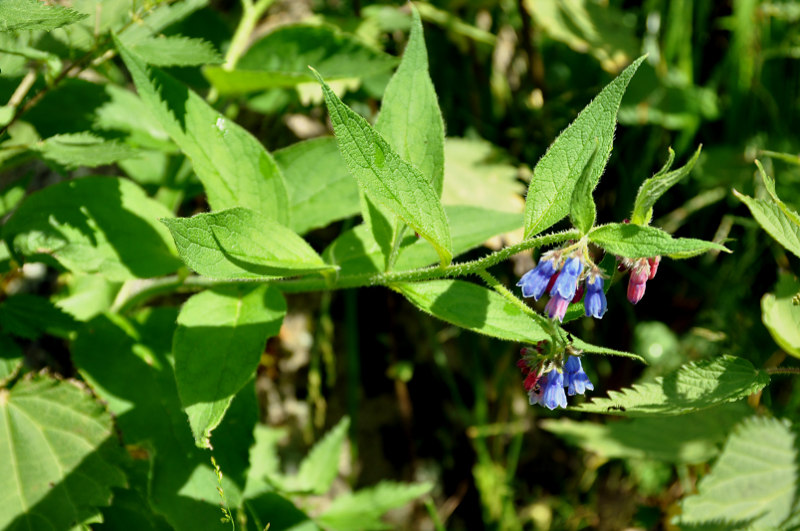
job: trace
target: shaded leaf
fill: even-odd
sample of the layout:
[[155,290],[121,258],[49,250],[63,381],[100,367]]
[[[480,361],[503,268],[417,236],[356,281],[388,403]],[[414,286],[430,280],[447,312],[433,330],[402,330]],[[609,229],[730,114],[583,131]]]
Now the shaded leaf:
[[186,37],[178,35],[166,36],[144,40],[131,47],[131,50],[141,57],[147,63],[156,66],[190,66],[222,63],[222,58],[211,43],[203,39]]
[[[588,233],[594,225],[596,218],[596,207],[592,195],[596,182],[593,182],[591,174],[589,170],[593,167],[595,159],[597,155],[597,149],[595,149],[575,185],[570,203],[570,222],[583,234]],[[600,145],[595,140],[596,148]]]
[[338,496],[331,505],[315,520],[326,528],[338,531],[353,531],[373,529],[381,529],[389,527],[380,520],[381,516],[390,509],[404,505],[414,499],[430,491],[431,484],[402,484],[387,481],[383,481],[373,487],[362,489],[354,493]]
[[111,502],[111,487],[125,485],[126,479],[120,468],[121,450],[114,436],[111,417],[86,391],[67,381],[57,381],[46,377],[21,381],[10,390],[0,389],[0,462],[0,527],[10,530],[25,529],[67,529],[95,515],[98,508]]
[[8,220],[3,229],[3,236],[15,253],[27,257],[30,261],[52,258],[71,271],[102,274],[112,280],[124,280],[136,277],[144,278],[157,276],[175,271],[180,265],[168,231],[156,220],[172,215],[165,207],[146,196],[142,189],[131,181],[108,177],[87,177],[54,184],[28,196]]
[[725,355],[714,359],[689,363],[665,377],[657,377],[653,381],[634,385],[621,391],[609,391],[608,398],[596,398],[574,409],[581,411],[635,417],[669,415],[679,415],[712,407],[717,405],[742,399],[766,386],[770,378],[765,372],[755,369],[749,361],[739,358]]
[[173,140],[192,161],[195,172],[205,188],[212,209],[217,210],[241,206],[261,212],[265,216],[285,225],[288,220],[288,201],[285,185],[278,166],[262,144],[243,128],[220,114],[206,103],[201,97],[170,76],[156,69],[148,69],[143,60],[130,51],[117,39],[115,43],[134,80],[140,97]]
[[255,374],[268,338],[278,334],[286,309],[286,304],[279,290],[268,285],[239,284],[235,286],[214,288],[194,295],[184,304],[178,317],[178,326],[174,337],[175,377],[182,405],[189,418],[196,445],[202,448],[211,448],[210,439],[211,431],[219,425],[233,398]]
[[335,138],[325,137],[298,142],[274,153],[275,159],[284,176],[290,204],[290,228],[299,234],[303,234],[312,229],[324,227],[333,221],[353,216],[359,212],[359,203],[358,186],[349,172],[339,151]]
[[76,330],[78,324],[71,315],[65,312],[43,297],[27,294],[15,294],[0,302],[0,328],[7,333],[30,339],[35,339],[46,333],[63,337],[70,331]]
[[137,152],[130,147],[115,141],[109,141],[96,136],[90,132],[65,134],[50,137],[37,144],[34,148],[42,157],[68,169],[72,169],[83,166],[88,167],[94,167],[111,164],[135,156]]
[[669,234],[657,228],[653,227],[619,223],[612,223],[594,228],[588,235],[589,240],[604,248],[608,252],[619,256],[631,258],[651,257],[659,255],[665,255],[675,258],[685,258],[698,255],[711,250],[730,252],[725,246],[712,242],[689,238],[674,238]]
[[328,80],[363,78],[389,71],[397,64],[397,59],[367,45],[354,36],[342,33],[332,26],[314,26],[298,24],[279,27],[253,44],[239,60],[235,70],[226,70],[220,67],[206,67],[203,73],[221,94],[243,93],[279,87],[292,87],[313,81],[308,69],[309,64],[313,66]]
[[0,387],[4,387],[10,379],[14,377],[22,367],[24,362],[23,351],[14,339],[9,335],[4,333],[0,333]]
[[738,523],[747,522],[752,529],[776,529],[783,528],[782,524],[792,513],[797,494],[798,460],[795,435],[787,422],[763,417],[754,417],[743,421],[731,435],[710,474],[701,479],[697,487],[699,493],[685,498],[681,504],[682,514],[676,518],[678,524],[689,526],[716,523],[728,524],[737,529],[744,528]]
[[[751,408],[742,402],[720,406],[709,410],[679,416],[667,417],[639,418],[603,424],[586,421],[580,422],[568,419],[548,419],[540,422],[541,426],[572,444],[607,458],[634,459],[652,459],[673,463],[697,464],[706,462],[718,455],[721,446],[727,438],[733,426],[752,413]],[[613,409],[608,413],[617,414],[620,410]]]
[[175,240],[180,256],[189,267],[200,274],[214,278],[226,279],[249,278],[275,278],[331,269],[307,243],[295,233],[274,221],[246,208],[233,208],[217,212],[196,215],[190,218],[165,218],[161,221],[168,227]]
[[525,237],[529,238],[547,229],[569,213],[571,197],[577,181],[585,170],[591,190],[596,186],[605,167],[611,152],[618,108],[627,85],[644,58],[640,56],[613,81],[602,90],[598,96],[584,108],[578,116],[556,139],[535,167],[527,193],[525,217]]
[[3,0],[0,4],[0,32],[27,30],[50,30],[74,23],[88,17],[88,15],[65,7],[48,5],[36,0]]
[[380,134],[375,131],[364,119],[341,102],[319,76],[341,153],[349,169],[364,192],[382,206],[390,210],[434,246],[442,264],[447,265],[452,259],[452,246],[448,221],[435,189],[421,172],[398,155]]

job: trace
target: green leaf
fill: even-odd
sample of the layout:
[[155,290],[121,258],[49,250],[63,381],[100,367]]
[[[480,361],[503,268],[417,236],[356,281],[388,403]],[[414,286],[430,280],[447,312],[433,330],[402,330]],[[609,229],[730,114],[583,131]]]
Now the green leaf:
[[23,351],[14,339],[9,335],[0,332],[0,387],[5,387],[8,381],[16,375],[21,369],[24,362],[24,358]]
[[0,4],[0,32],[28,30],[43,30],[47,31],[80,21],[89,15],[64,7],[48,5],[36,0],[3,0]]
[[111,416],[87,391],[68,381],[57,381],[46,377],[21,381],[10,390],[0,389],[0,515],[0,527],[7,530],[40,529],[67,529],[96,515],[98,507],[108,505],[111,500],[111,488],[125,485],[126,479],[119,467],[122,455],[114,433]]
[[189,418],[196,445],[201,448],[211,448],[210,439],[211,431],[219,425],[233,398],[254,375],[268,338],[278,334],[286,309],[286,304],[279,290],[268,285],[241,285],[214,288],[195,295],[184,304],[178,317],[178,327],[174,335],[175,377],[182,405]]
[[459,280],[435,280],[423,282],[392,284],[390,287],[404,295],[409,301],[423,311],[447,322],[475,332],[510,341],[533,344],[541,340],[549,339],[550,335],[539,324],[520,309],[496,292],[475,284]]
[[240,206],[261,212],[265,216],[285,225],[288,220],[288,200],[284,181],[277,164],[259,141],[243,128],[221,115],[195,93],[173,78],[156,69],[148,70],[144,62],[115,38],[116,45],[136,84],[139,95],[173,140],[192,161],[195,172],[205,188],[212,209],[217,210]]
[[398,155],[381,135],[374,130],[364,119],[341,102],[314,70],[322,87],[341,153],[349,169],[364,192],[382,206],[390,210],[434,246],[444,267],[452,261],[452,246],[448,221],[438,196],[433,186],[421,172]]
[[367,78],[390,70],[398,64],[396,58],[365,44],[354,36],[342,33],[334,27],[326,25],[314,26],[299,24],[279,27],[252,45],[237,63],[236,69],[231,71],[218,67],[204,67],[204,75],[221,94],[245,93],[279,87],[292,87],[315,80],[308,71],[308,65],[314,66],[326,79],[334,80]]
[[64,290],[54,302],[56,306],[79,321],[87,321],[99,314],[109,310],[121,288],[121,284],[112,282],[100,275],[72,275],[63,277]]
[[545,230],[566,216],[570,210],[570,201],[577,182],[585,170],[591,189],[595,188],[605,167],[611,152],[618,108],[627,84],[643,60],[644,56],[637,59],[613,81],[603,89],[597,97],[584,108],[578,116],[556,139],[534,168],[527,195],[525,217],[525,237],[529,238]]
[[386,88],[375,128],[396,151],[401,158],[418,168],[429,181],[440,197],[442,192],[444,169],[444,124],[434,87],[428,71],[428,59],[421,20],[417,11],[411,3],[413,18],[410,36],[399,67]]
[[[507,212],[522,212],[524,208],[524,198],[525,186],[519,179],[519,171],[505,160],[501,151],[486,140],[448,137],[445,141],[445,174],[442,201],[445,205],[469,205]],[[452,223],[453,231],[457,224]]]
[[[469,206],[446,206],[445,210],[453,228],[452,237],[454,257],[479,246],[494,236],[518,229],[522,223],[522,215],[495,211]],[[323,256],[326,261],[340,267],[339,275],[374,273],[382,272],[384,255],[366,225],[360,225],[343,233],[324,251]],[[402,251],[395,265],[397,271],[408,270],[435,264],[438,259],[436,252],[430,245],[412,235],[407,235],[403,243]]]
[[382,481],[373,487],[362,489],[356,492],[339,496],[331,504],[315,521],[327,529],[338,531],[354,531],[390,528],[379,519],[384,513],[393,508],[402,506],[430,491],[432,486],[426,483],[420,484],[403,484],[386,481]]
[[190,66],[222,63],[223,59],[211,43],[203,39],[186,37],[179,35],[165,36],[144,40],[132,46],[131,50],[142,58],[147,64],[158,66]]
[[770,195],[770,200],[756,199],[740,193],[734,189],[734,195],[746,204],[754,218],[765,231],[784,247],[800,258],[800,216],[779,199],[775,191],[774,181],[765,173],[762,166],[757,162],[759,171],[765,186]]
[[[221,524],[216,474],[211,466],[209,452],[196,447],[179,398],[172,366],[171,352],[177,317],[177,308],[147,308],[131,321],[116,315],[104,314],[87,323],[71,346],[73,360],[81,375],[116,416],[116,424],[123,441],[135,458],[133,465],[138,473],[130,479],[138,490],[146,495],[152,510],[166,518],[172,528],[182,531],[211,530],[230,530],[230,525]],[[214,456],[223,472],[222,486],[231,508],[239,506],[247,466],[246,457],[258,415],[254,386],[250,382],[234,399],[221,424],[214,434]],[[113,353],[113,363],[109,363],[109,353]]]
[[596,182],[592,180],[592,175],[589,170],[593,167],[598,151],[599,142],[595,138],[595,149],[592,153],[590,158],[583,170],[575,185],[570,203],[570,220],[575,227],[583,234],[588,233],[594,225],[596,218],[596,207],[592,195]]
[[247,472],[246,483],[243,495],[246,498],[253,498],[262,493],[274,490],[267,482],[265,478],[280,475],[280,461],[278,453],[278,442],[287,436],[287,430],[280,428],[275,428],[262,424],[257,424],[254,429],[254,442],[249,451],[249,467]]
[[685,498],[681,504],[682,514],[676,518],[678,524],[688,526],[707,524],[722,524],[729,529],[783,529],[782,523],[791,516],[797,495],[798,459],[795,434],[786,421],[762,417],[753,417],[742,422],[731,435],[710,474],[702,478],[698,484],[698,493]]
[[0,328],[13,335],[30,339],[36,339],[44,333],[64,337],[71,331],[77,329],[77,324],[73,317],[65,312],[43,297],[27,294],[15,294],[0,302]]
[[586,342],[576,337],[572,337],[572,345],[584,353],[589,353],[603,355],[610,355],[631,358],[646,364],[647,362],[644,358],[637,354],[632,353],[609,348],[595,345]]
[[631,223],[638,225],[649,225],[653,215],[653,207],[658,199],[670,188],[691,172],[701,152],[702,145],[700,145],[690,160],[682,167],[673,171],[668,171],[674,158],[674,153],[670,147],[668,161],[664,168],[643,183],[638,192],[631,217]]
[[604,248],[608,252],[619,256],[631,258],[651,257],[659,255],[665,255],[675,258],[685,258],[698,255],[711,250],[730,252],[727,248],[717,243],[689,238],[674,238],[669,234],[657,228],[630,224],[612,223],[594,228],[588,235],[589,240]]
[[635,417],[673,415],[679,415],[712,407],[721,404],[741,399],[762,389],[769,381],[769,377],[765,372],[755,369],[750,362],[741,358],[724,355],[714,359],[689,363],[665,377],[657,377],[653,381],[634,385],[621,391],[609,391],[608,398],[596,398],[574,409],[581,411]]
[[256,497],[246,500],[246,507],[248,511],[248,517],[252,517],[254,527],[259,530],[267,529],[271,531],[320,531],[319,527],[313,522],[307,514],[300,509],[290,500],[274,492],[264,492]]
[[297,474],[292,476],[273,475],[268,477],[270,482],[279,490],[283,492],[321,495],[329,490],[338,473],[339,461],[343,442],[347,434],[350,423],[348,417],[343,417],[336,426],[317,442],[300,464]]
[[779,278],[774,293],[765,294],[761,300],[762,320],[777,344],[786,352],[795,357],[800,357],[800,305],[794,304],[793,299],[800,291],[800,283],[789,274],[781,274]]
[[135,156],[137,152],[130,147],[115,141],[108,141],[87,132],[57,135],[46,139],[36,145],[33,149],[40,153],[42,157],[68,169],[72,169],[83,166],[88,167],[94,167],[111,164]]
[[87,273],[99,273],[113,280],[153,277],[173,272],[180,266],[168,231],[156,220],[172,215],[165,207],[150,198],[132,181],[110,177],[87,177],[59,183],[36,192],[27,197],[3,227],[3,237],[14,252],[33,261],[52,258],[68,270]]
[[[183,0],[169,4],[163,3],[153,6],[148,12],[144,23],[136,23],[127,25],[118,37],[128,47],[136,45],[149,38],[160,33],[168,27],[185,19],[190,15],[208,5],[209,0]],[[129,19],[129,14],[125,12],[125,20]],[[129,7],[123,3],[122,5],[126,8]]]
[[260,278],[274,278],[328,270],[335,268],[324,263],[317,253],[296,233],[254,211],[243,208],[233,208],[217,212],[196,215],[190,218],[166,218],[162,220],[174,237],[180,256],[189,267],[201,275],[221,279]]
[[[143,100],[135,93],[108,83],[104,86],[106,102],[95,110],[94,127],[108,132],[112,135],[125,138],[126,143],[142,148],[150,148],[162,151],[176,151],[176,147],[159,121],[152,114]],[[129,159],[125,160],[129,163],[133,161]]]
[[[540,422],[540,426],[568,442],[606,458],[635,459],[653,459],[670,463],[693,464],[704,463],[718,455],[720,446],[724,443],[733,426],[753,412],[744,402],[723,405],[709,410],[671,417],[640,418],[603,424],[587,421],[580,422],[568,419],[548,419]],[[617,410],[611,410],[615,415]]]
[[349,172],[339,151],[335,138],[325,137],[298,142],[275,152],[275,159],[284,176],[290,204],[290,228],[299,234],[303,234],[312,229],[324,227],[334,221],[352,216],[359,212],[359,200],[358,187]]
[[25,196],[26,190],[30,182],[30,177],[28,176],[15,181],[9,184],[0,191],[0,216],[4,216],[10,212]]

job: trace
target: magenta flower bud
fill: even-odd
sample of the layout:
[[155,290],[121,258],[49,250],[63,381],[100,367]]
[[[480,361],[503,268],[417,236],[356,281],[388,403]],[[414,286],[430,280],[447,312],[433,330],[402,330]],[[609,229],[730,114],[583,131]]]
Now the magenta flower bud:
[[650,271],[648,279],[653,279],[656,274],[661,260],[661,256],[656,256],[648,259],[648,263],[650,267]]
[[627,292],[627,297],[630,302],[634,304],[638,303],[642,298],[645,292],[646,286],[646,282],[634,282],[634,276],[632,275],[629,281]]
[[553,295],[545,306],[545,311],[550,318],[555,318],[562,322],[566,312],[569,303],[569,299],[562,298],[560,295]]

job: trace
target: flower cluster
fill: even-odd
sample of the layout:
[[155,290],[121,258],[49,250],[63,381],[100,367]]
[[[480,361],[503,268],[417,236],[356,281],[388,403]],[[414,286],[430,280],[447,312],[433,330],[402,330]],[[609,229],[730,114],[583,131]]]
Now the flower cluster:
[[[578,302],[585,295],[584,303],[586,316],[602,318],[607,310],[607,301],[603,290],[604,280],[602,273],[586,256],[585,247],[579,247],[571,253],[568,249],[559,249],[544,253],[535,268],[523,275],[517,285],[521,287],[523,296],[539,300],[544,293],[548,292],[551,298],[545,307],[545,311],[549,317],[563,321],[569,302]],[[582,279],[585,283],[581,284]]]
[[660,255],[654,257],[634,259],[622,258],[620,264],[620,270],[630,270],[630,276],[627,291],[627,298],[633,304],[638,303],[642,298],[645,292],[647,280],[654,279],[661,259]]
[[568,355],[565,363],[562,355],[552,360],[547,360],[540,357],[529,355],[534,350],[541,354],[544,342],[540,342],[534,349],[522,348],[521,353],[522,357],[517,364],[525,377],[523,384],[528,396],[531,405],[537,404],[552,410],[558,407],[567,408],[567,395],[584,394],[586,390],[594,390],[593,385],[583,369],[579,357],[574,355]]

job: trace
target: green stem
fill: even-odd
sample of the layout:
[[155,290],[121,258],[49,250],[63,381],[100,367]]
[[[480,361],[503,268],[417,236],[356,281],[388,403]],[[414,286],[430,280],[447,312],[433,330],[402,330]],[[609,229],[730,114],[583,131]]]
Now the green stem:
[[[413,282],[464,276],[482,271],[505,260],[514,255],[529,249],[541,247],[580,237],[576,229],[536,237],[508,247],[477,260],[453,264],[447,267],[433,266],[406,271],[379,273],[367,273],[342,276],[333,280],[324,278],[312,277],[279,281],[255,279],[227,280],[218,280],[200,276],[187,276],[174,275],[157,278],[136,280],[136,286],[125,293],[120,293],[112,308],[116,311],[125,311],[157,295],[180,288],[191,290],[198,290],[224,284],[247,282],[272,282],[280,290],[287,293],[295,293],[347,289],[368,286],[388,285],[399,282]],[[535,318],[545,319],[520,302]],[[547,329],[553,328],[551,323]]]
[[768,368],[764,370],[769,374],[783,374],[800,375],[800,368]]

